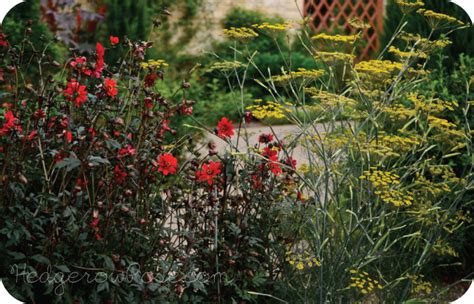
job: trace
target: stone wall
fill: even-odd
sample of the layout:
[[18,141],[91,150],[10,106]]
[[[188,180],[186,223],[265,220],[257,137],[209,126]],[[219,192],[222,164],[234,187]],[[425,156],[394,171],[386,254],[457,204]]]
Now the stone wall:
[[230,9],[237,7],[240,7],[261,12],[270,15],[278,15],[286,19],[295,20],[300,20],[302,15],[301,12],[304,0],[231,0],[206,0],[205,5],[208,9],[212,9],[215,19],[222,20]]

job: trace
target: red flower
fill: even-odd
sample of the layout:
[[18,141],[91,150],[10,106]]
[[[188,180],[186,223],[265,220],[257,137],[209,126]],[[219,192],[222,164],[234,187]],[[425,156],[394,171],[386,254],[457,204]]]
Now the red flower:
[[303,203],[306,200],[302,193],[303,192],[298,191],[297,194],[297,200]]
[[45,110],[39,109],[36,112],[35,110],[34,117],[38,119],[44,118],[46,117],[46,113],[43,111]]
[[158,172],[162,172],[166,177],[169,174],[175,174],[177,170],[178,166],[178,162],[176,158],[172,155],[167,153],[160,155],[158,159]]
[[269,159],[273,159],[273,160],[277,159],[277,157],[278,151],[274,148],[266,147],[262,150],[264,151],[261,153],[262,156],[267,158]]
[[286,161],[285,160],[285,164],[293,169],[297,169],[296,168],[297,161],[291,157],[288,157]]
[[104,60],[105,52],[104,48],[101,43],[98,42],[96,45],[96,62],[95,69],[93,73],[94,77],[99,78],[101,75],[103,71],[105,64]]
[[159,76],[157,73],[151,73],[146,76],[144,80],[145,86],[146,87],[150,87],[154,86],[154,85],[156,81]]
[[259,189],[262,188],[262,180],[261,176],[256,174],[252,174],[251,177],[253,182],[253,186],[255,189]]
[[5,35],[1,33],[0,34],[0,46],[3,47],[7,47],[9,46],[9,42],[7,41]]
[[63,92],[64,97],[65,96],[68,101],[73,101],[76,107],[80,106],[87,101],[87,93],[86,86],[84,85],[79,85],[81,84],[75,80],[77,79],[71,79],[68,83],[66,88]]
[[88,130],[88,131],[92,138],[96,137],[97,134],[93,127],[90,127]]
[[136,154],[136,149],[131,146],[132,145],[127,145],[125,148],[119,149],[118,154],[118,158],[121,158],[128,155],[132,156]]
[[168,120],[163,120],[161,126],[160,133],[160,137],[163,137],[165,133],[172,130],[169,125],[170,121]]
[[246,111],[244,116],[246,124],[247,123],[253,122],[252,121],[253,117],[252,112],[248,111]]
[[278,175],[282,173],[282,170],[280,164],[276,161],[274,160],[270,160],[268,163],[268,167],[271,172],[276,175]]
[[63,133],[68,143],[71,143],[73,139],[73,136],[71,132],[67,131],[64,130]]
[[188,116],[192,115],[193,111],[193,107],[192,106],[187,104],[186,101],[183,101],[180,107],[180,111],[182,115]]
[[8,133],[12,130],[17,130],[15,131],[22,132],[22,130],[23,130],[21,125],[16,118],[11,110],[5,112],[4,116],[6,120],[5,124],[4,125],[0,130],[0,136],[2,136]]
[[262,156],[268,159],[268,161],[267,166],[270,171],[276,175],[282,174],[282,170],[279,162],[278,161],[278,150],[274,148],[266,147],[265,147],[262,152]]
[[110,43],[113,45],[117,45],[120,41],[119,37],[114,36],[110,36]]
[[118,94],[117,85],[116,81],[113,79],[107,78],[104,80],[105,84],[104,88],[106,93],[108,96],[113,98]]
[[34,130],[32,131],[31,131],[28,137],[28,141],[31,141],[37,136],[38,132],[39,131]]
[[218,122],[217,128],[218,132],[217,133],[218,136],[222,138],[229,138],[233,136],[234,134],[234,128],[232,124],[232,121],[228,120],[228,118],[224,117]]
[[119,165],[116,165],[114,169],[114,175],[115,179],[118,184],[122,184],[124,183],[126,178],[128,175],[127,173],[122,171]]
[[91,225],[90,223],[91,228],[97,228],[100,222],[100,220],[97,216],[97,218],[94,218],[91,223]]
[[203,164],[201,170],[196,171],[196,177],[199,181],[203,182],[207,182],[209,185],[213,185],[214,181],[214,180],[221,172],[222,164],[219,162],[215,162],[211,160],[208,164]]
[[74,69],[81,73],[86,74],[84,75],[90,76],[92,72],[87,68],[87,61],[86,57],[76,57],[75,60],[70,63],[70,66]]
[[274,138],[273,134],[269,133],[270,134],[261,134],[259,137],[259,141],[260,143],[264,143],[264,144],[272,142]]
[[153,102],[152,98],[148,97],[147,96],[144,100],[145,106],[146,108],[151,109],[153,108]]

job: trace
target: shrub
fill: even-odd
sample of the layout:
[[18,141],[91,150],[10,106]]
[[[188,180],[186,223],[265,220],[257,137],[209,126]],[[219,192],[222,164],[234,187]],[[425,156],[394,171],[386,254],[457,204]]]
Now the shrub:
[[[147,42],[131,42],[126,45],[114,45],[109,42],[97,43],[95,55],[87,57],[72,55],[62,64],[45,61],[41,55],[51,43],[40,52],[32,52],[28,60],[20,60],[32,45],[27,43],[25,48],[15,48],[1,36],[0,59],[7,68],[1,78],[3,104],[0,113],[0,155],[1,179],[0,256],[3,281],[14,296],[23,301],[55,303],[144,303],[241,299],[252,300],[255,296],[245,291],[261,288],[270,289],[278,275],[279,262],[271,252],[281,250],[278,236],[280,208],[273,203],[282,198],[287,181],[276,177],[284,172],[289,180],[296,178],[292,172],[261,156],[254,156],[251,163],[242,162],[231,153],[225,156],[218,155],[213,144],[195,147],[189,144],[191,135],[180,137],[171,126],[181,116],[189,117],[194,107],[183,92],[192,87],[189,83],[180,83],[177,90],[163,89],[157,84],[164,75],[167,63],[161,60],[145,60],[145,53],[152,45]],[[229,144],[235,128],[227,117],[217,123],[217,135]],[[107,60],[107,54],[113,47],[123,47],[127,55],[117,65]],[[41,72],[37,78],[27,79],[16,77],[31,64],[36,65]],[[268,153],[273,154],[268,143]]]

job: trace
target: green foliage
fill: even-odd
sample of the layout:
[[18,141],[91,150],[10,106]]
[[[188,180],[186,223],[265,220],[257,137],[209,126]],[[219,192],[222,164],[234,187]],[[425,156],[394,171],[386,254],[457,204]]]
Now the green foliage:
[[[382,45],[386,45],[394,34],[400,23],[408,22],[404,30],[411,33],[417,33],[425,37],[429,35],[431,30],[424,17],[415,12],[405,15],[401,11],[400,7],[396,4],[394,0],[389,0],[386,9],[387,14],[384,23],[384,29],[382,39]],[[453,33],[449,37],[453,44],[445,49],[445,55],[451,60],[446,60],[442,62],[451,68],[460,54],[465,54],[470,56],[474,56],[474,28],[470,27]],[[445,0],[430,0],[425,2],[424,8],[452,16],[466,23],[470,23],[469,18],[465,11],[455,4]],[[432,39],[440,37],[441,32],[435,32]]]
[[[53,33],[49,30],[47,25],[39,19],[41,15],[39,1],[32,0],[28,0],[23,3],[15,7],[5,18],[1,26],[1,31],[8,34],[7,38],[10,44],[19,47],[27,43],[32,45],[37,52],[42,52],[54,37]],[[54,44],[47,48],[45,55],[49,57],[50,60],[60,60],[65,52],[65,48],[58,44]],[[29,69],[29,73],[26,73],[25,77],[34,77],[38,71],[37,70],[37,66],[32,65]],[[23,60],[27,60],[31,57],[32,52],[25,52]]]
[[[235,54],[234,49],[236,46],[234,42],[229,40],[224,41],[215,45],[214,49],[221,59],[232,61],[236,59],[238,60],[246,61],[245,58],[257,53],[259,55],[255,57],[255,65],[260,70],[267,74],[270,72],[273,75],[281,74],[282,67],[286,70],[300,68],[314,68],[315,64],[314,60],[306,55],[300,43],[296,37],[288,37],[284,34],[279,34],[273,37],[262,36],[256,39],[243,43],[240,48],[242,52],[235,59]],[[269,17],[261,13],[241,8],[234,8],[229,12],[224,21],[224,28],[252,27],[252,25],[265,22],[274,23],[280,23],[284,21],[281,17]],[[246,87],[252,94],[256,98],[264,98],[269,93],[256,83],[249,83]],[[250,78],[258,78],[258,72],[255,67],[249,67],[248,73]],[[293,39],[295,43],[286,43]]]
[[[193,86],[190,90],[190,94],[197,102],[194,108],[195,118],[207,125],[214,126],[223,116],[227,117],[235,122],[239,121],[240,117],[238,109],[240,106],[239,96],[231,92],[223,92],[218,79],[212,79],[208,83],[206,79],[193,81]],[[251,103],[252,97],[250,94],[246,94],[243,98],[244,100],[244,104],[247,105]]]
[[129,39],[134,41],[147,39],[152,25],[151,13],[153,6],[149,0],[108,0],[107,6],[108,12],[106,18],[106,23],[108,31],[111,35],[122,37],[128,37]]

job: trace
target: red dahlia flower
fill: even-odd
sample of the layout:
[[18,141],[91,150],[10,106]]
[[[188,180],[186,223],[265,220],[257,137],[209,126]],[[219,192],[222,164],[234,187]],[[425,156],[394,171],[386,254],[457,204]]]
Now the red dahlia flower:
[[189,116],[193,114],[193,109],[192,105],[188,105],[186,101],[184,99],[180,107],[180,111],[182,115]]
[[293,169],[296,169],[297,161],[290,156],[290,158],[289,156],[285,162],[285,164]]
[[104,58],[105,54],[105,50],[101,43],[98,42],[96,45],[96,63],[94,73],[93,72],[94,77],[99,78],[102,74],[105,64]]
[[117,85],[116,81],[113,79],[107,78],[104,80],[105,84],[104,87],[105,91],[108,96],[113,98],[118,94]]
[[127,145],[125,148],[119,149],[118,154],[118,158],[121,158],[128,155],[132,156],[136,154],[136,149],[131,146],[132,145]]
[[79,85],[81,84],[75,80],[77,79],[71,79],[68,83],[66,88],[63,92],[63,94],[68,101],[70,101],[74,102],[75,106],[78,107],[80,106],[87,101],[87,95],[86,86],[84,85]]
[[75,60],[70,63],[70,66],[77,71],[84,74],[88,76],[90,76],[92,72],[87,68],[87,61],[86,57],[82,57],[84,56],[75,58]]
[[4,125],[0,130],[0,136],[2,136],[8,133],[12,130],[15,130],[21,132],[23,131],[21,124],[19,124],[17,118],[16,118],[11,110],[10,110],[6,112],[5,112],[4,116],[6,120],[5,124]]
[[150,87],[154,86],[156,81],[159,77],[160,76],[156,73],[151,73],[146,76],[144,80],[145,86],[146,87]]
[[114,175],[115,179],[118,184],[122,184],[124,183],[126,178],[128,175],[127,173],[122,171],[119,165],[116,165],[114,168]]
[[209,185],[213,185],[214,181],[214,180],[222,171],[221,172],[222,164],[219,162],[215,162],[211,160],[208,164],[203,164],[201,170],[196,171],[196,177],[199,181],[203,182],[207,182]]
[[268,167],[271,172],[276,175],[280,175],[282,173],[282,169],[279,163],[275,160],[270,160],[268,163]]
[[262,150],[264,151],[261,153],[262,156],[271,160],[273,160],[277,159],[278,154],[278,150],[274,148],[266,147]]
[[110,36],[110,43],[113,45],[117,45],[120,41],[119,37],[114,36]]
[[64,130],[63,132],[64,136],[69,144],[70,143],[71,143],[73,139],[73,136],[71,132]]
[[223,117],[219,122],[217,126],[217,135],[222,138],[229,138],[233,136],[234,134],[234,128],[232,124],[232,121],[228,120],[228,118],[227,117]]
[[162,172],[166,177],[169,174],[175,174],[177,170],[178,166],[178,162],[176,158],[172,155],[168,153],[167,153],[160,155],[158,159],[158,172]]
[[261,134],[259,137],[259,141],[260,143],[264,143],[264,144],[272,142],[274,138],[273,134],[269,133],[270,134]]

